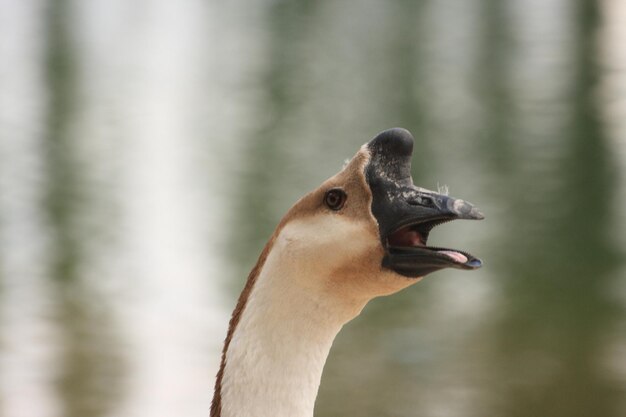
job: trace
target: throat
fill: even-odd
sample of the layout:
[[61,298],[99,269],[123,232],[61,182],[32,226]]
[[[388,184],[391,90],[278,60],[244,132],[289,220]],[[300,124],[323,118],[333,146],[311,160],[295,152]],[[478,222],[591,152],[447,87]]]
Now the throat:
[[273,267],[269,258],[250,294],[240,318],[234,329],[225,357],[221,387],[221,417],[237,417],[253,415],[257,417],[312,417],[315,402],[325,362],[334,339],[344,324],[358,314],[363,306],[347,306],[327,298],[316,289],[300,285],[309,280],[291,276]]

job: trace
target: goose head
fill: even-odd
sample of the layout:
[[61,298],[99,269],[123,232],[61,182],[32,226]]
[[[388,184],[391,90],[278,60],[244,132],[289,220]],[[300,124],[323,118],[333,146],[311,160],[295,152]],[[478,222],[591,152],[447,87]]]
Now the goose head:
[[444,268],[477,269],[482,262],[467,252],[426,246],[430,232],[437,225],[454,219],[482,219],[482,214],[470,203],[415,186],[410,175],[413,138],[405,129],[391,129],[380,134],[363,146],[342,170],[296,203],[282,220],[261,254],[249,277],[232,316],[217,377],[211,417],[235,417],[246,415],[269,417],[311,417],[324,363],[334,338],[344,324],[356,317],[369,300],[379,296],[391,294],[417,282],[426,275]]
[[483,219],[482,213],[469,202],[413,185],[411,174],[411,163],[414,139],[406,129],[394,128],[381,133],[362,147],[343,169],[297,203],[284,218],[278,241],[287,257],[283,259],[304,273],[293,275],[304,277],[315,282],[303,282],[307,287],[328,290],[346,299],[352,297],[367,299],[393,293],[418,281],[426,275],[444,268],[471,270],[479,268],[482,264],[481,260],[462,250],[427,246],[427,242],[432,229],[439,224],[458,219]]

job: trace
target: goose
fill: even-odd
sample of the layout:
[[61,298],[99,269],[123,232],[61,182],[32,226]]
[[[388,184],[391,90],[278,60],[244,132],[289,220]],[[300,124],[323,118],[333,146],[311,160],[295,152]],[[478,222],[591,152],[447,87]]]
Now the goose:
[[401,128],[393,128],[382,132],[363,146],[341,171],[298,201],[281,220],[259,257],[249,276],[233,312],[224,344],[210,412],[210,417],[312,417],[323,368],[334,339],[344,324],[357,317],[369,300],[397,292],[420,281],[427,274],[445,268],[473,270],[482,266],[481,260],[464,251],[425,246],[432,227],[456,219],[483,219],[483,214],[471,203],[413,185],[411,163],[414,140],[410,132]]

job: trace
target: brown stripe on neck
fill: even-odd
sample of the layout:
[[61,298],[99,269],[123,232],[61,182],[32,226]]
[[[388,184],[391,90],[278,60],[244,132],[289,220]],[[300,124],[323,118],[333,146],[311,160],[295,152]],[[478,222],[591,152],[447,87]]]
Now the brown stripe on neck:
[[279,225],[269,240],[261,253],[257,262],[249,274],[247,281],[243,290],[239,297],[237,304],[233,312],[229,323],[229,327],[222,352],[220,368],[217,374],[214,391],[214,395],[211,406],[210,417],[221,417],[221,395],[222,382],[226,361],[226,353],[228,349],[235,330],[239,322],[248,300],[258,276],[274,244],[275,239],[286,222],[286,217]]
[[222,383],[226,362],[226,356],[231,340],[245,308],[252,290],[279,233],[288,222],[300,217],[312,215],[318,210],[326,210],[323,204],[325,190],[339,185],[351,188],[358,194],[358,190],[366,190],[360,205],[358,200],[353,205],[353,210],[363,216],[370,216],[371,195],[368,190],[368,186],[364,176],[364,168],[369,159],[369,152],[364,146],[342,171],[325,182],[319,187],[299,200],[289,211],[281,221],[265,246],[256,264],[250,273],[245,286],[239,298],[235,309],[230,320],[229,327],[222,352],[221,363],[216,379],[214,395],[211,407],[210,417],[220,417],[222,408],[221,395]]

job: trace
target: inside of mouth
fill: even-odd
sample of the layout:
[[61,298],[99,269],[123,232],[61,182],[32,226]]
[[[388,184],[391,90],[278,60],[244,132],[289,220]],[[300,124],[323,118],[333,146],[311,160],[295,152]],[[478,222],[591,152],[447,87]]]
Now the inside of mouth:
[[403,248],[418,247],[431,250],[441,255],[444,255],[453,260],[454,262],[464,264],[468,262],[468,257],[461,252],[449,249],[427,247],[426,245],[430,231],[437,223],[431,223],[429,224],[409,225],[399,229],[388,236],[388,245],[391,247]]
[[399,247],[411,247],[420,246],[425,247],[427,239],[415,228],[411,226],[407,226],[400,229],[391,234],[388,238],[388,242],[390,246]]

